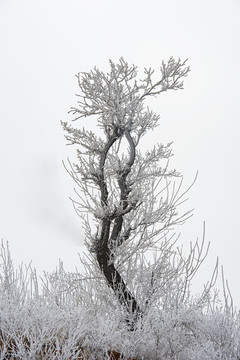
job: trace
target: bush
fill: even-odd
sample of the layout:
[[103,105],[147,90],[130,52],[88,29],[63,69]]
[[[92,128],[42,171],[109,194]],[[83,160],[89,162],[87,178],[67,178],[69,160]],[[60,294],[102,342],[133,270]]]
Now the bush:
[[103,291],[102,278],[92,278],[90,273],[88,278],[76,273],[66,273],[61,262],[55,272],[51,274],[46,273],[40,280],[35,271],[29,266],[14,269],[9,250],[7,245],[2,244],[0,254],[1,259],[0,290],[0,326],[1,330],[0,349],[0,359],[52,359],[70,360],[81,359],[114,359],[113,352],[111,356],[109,351],[114,350],[116,359],[121,353],[124,358],[132,358],[152,360],[213,360],[217,359],[236,360],[240,358],[240,345],[239,316],[227,302],[223,305],[216,301],[217,296],[214,292],[212,297],[208,294],[205,299],[191,297],[189,301],[181,304],[169,299],[167,304],[161,303],[160,299],[153,302],[140,320],[135,331],[128,331],[122,310],[110,288]]

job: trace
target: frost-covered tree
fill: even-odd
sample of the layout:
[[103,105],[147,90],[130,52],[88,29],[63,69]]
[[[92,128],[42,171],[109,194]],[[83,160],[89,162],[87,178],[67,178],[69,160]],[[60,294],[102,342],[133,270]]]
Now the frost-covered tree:
[[[62,123],[68,143],[78,146],[76,163],[69,162],[68,171],[79,187],[78,200],[73,201],[76,210],[83,220],[87,246],[110,287],[125,310],[125,317],[131,328],[144,313],[157,290],[166,295],[172,283],[177,301],[184,301],[187,297],[189,281],[200,265],[204,257],[203,248],[197,243],[193,246],[187,259],[183,259],[182,253],[178,250],[178,261],[173,247],[171,230],[174,225],[181,224],[190,216],[190,211],[179,216],[178,207],[184,199],[185,192],[181,193],[182,176],[174,170],[169,169],[169,159],[171,155],[170,145],[157,144],[144,153],[141,149],[141,140],[147,132],[156,131],[160,118],[146,106],[147,99],[155,97],[168,90],[178,90],[183,88],[183,81],[190,71],[185,61],[177,60],[171,57],[167,62],[162,62],[159,75],[155,76],[154,70],[145,68],[142,79],[138,80],[138,68],[134,65],[130,66],[122,57],[118,63],[110,62],[110,70],[107,74],[95,67],[93,71],[77,74],[80,91],[78,105],[70,110],[74,117],[73,121],[82,120],[84,126],[76,128],[66,122]],[[94,121],[100,129],[95,133],[84,127],[92,124]],[[166,297],[165,305],[170,301]],[[184,279],[180,279],[184,273]]]

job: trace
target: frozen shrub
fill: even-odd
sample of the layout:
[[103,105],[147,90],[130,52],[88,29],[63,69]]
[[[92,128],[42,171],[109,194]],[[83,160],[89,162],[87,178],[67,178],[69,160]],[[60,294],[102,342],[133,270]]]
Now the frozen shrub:
[[[0,305],[0,359],[51,359],[71,360],[80,359],[109,359],[111,350],[121,354],[125,359],[168,360],[217,360],[221,359],[230,360],[238,360],[240,356],[240,345],[239,316],[227,301],[222,304],[216,300],[216,296],[192,297],[184,302],[179,302],[171,294],[175,289],[170,287],[161,300],[161,291],[150,302],[144,314],[137,324],[135,331],[129,331],[123,315],[123,311],[110,288],[104,291],[101,282],[104,279],[91,277],[91,272],[88,265],[89,276],[84,278],[82,274],[65,272],[62,263],[54,273],[45,275],[41,281],[30,267],[21,267],[15,270],[7,247],[2,244],[1,251],[1,265],[0,286],[1,290]],[[163,302],[168,298],[168,304]]]

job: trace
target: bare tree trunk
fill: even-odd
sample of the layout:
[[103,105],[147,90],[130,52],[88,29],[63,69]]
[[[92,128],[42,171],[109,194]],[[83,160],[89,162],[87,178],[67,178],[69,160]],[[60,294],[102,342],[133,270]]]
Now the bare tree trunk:
[[119,272],[116,268],[111,258],[111,251],[107,244],[108,243],[109,235],[110,221],[104,221],[104,226],[102,230],[102,238],[100,242],[102,245],[97,250],[97,260],[100,267],[105,277],[108,284],[113,290],[121,305],[123,305],[127,312],[127,315],[125,319],[129,327],[129,330],[133,331],[136,326],[136,322],[141,316],[142,312],[135,298],[128,289],[122,277]]

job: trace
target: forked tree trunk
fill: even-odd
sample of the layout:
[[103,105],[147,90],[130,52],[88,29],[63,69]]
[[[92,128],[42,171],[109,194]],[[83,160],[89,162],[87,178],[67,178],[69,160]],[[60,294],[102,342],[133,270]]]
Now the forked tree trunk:
[[[101,155],[100,159],[98,179],[97,181],[101,194],[101,204],[103,208],[108,207],[108,189],[105,179],[104,168],[107,156],[109,150],[116,140],[120,138],[125,134],[126,138],[128,141],[130,149],[129,159],[125,166],[118,172],[118,183],[120,192],[119,211],[118,215],[111,217],[106,216],[102,219],[101,230],[101,234],[97,242],[97,248],[96,250],[98,263],[105,277],[108,284],[113,290],[121,305],[125,307],[127,313],[126,320],[130,330],[134,330],[137,320],[141,315],[141,310],[134,296],[132,295],[118,270],[117,270],[111,257],[111,249],[115,246],[120,246],[124,240],[121,236],[124,215],[132,210],[136,204],[129,204],[128,200],[128,196],[131,190],[126,181],[127,177],[130,172],[135,159],[135,145],[131,136],[129,130],[125,129],[120,131],[120,130],[116,128],[114,133],[109,139]],[[129,234],[123,238],[126,240]],[[110,230],[112,224],[112,231]]]

